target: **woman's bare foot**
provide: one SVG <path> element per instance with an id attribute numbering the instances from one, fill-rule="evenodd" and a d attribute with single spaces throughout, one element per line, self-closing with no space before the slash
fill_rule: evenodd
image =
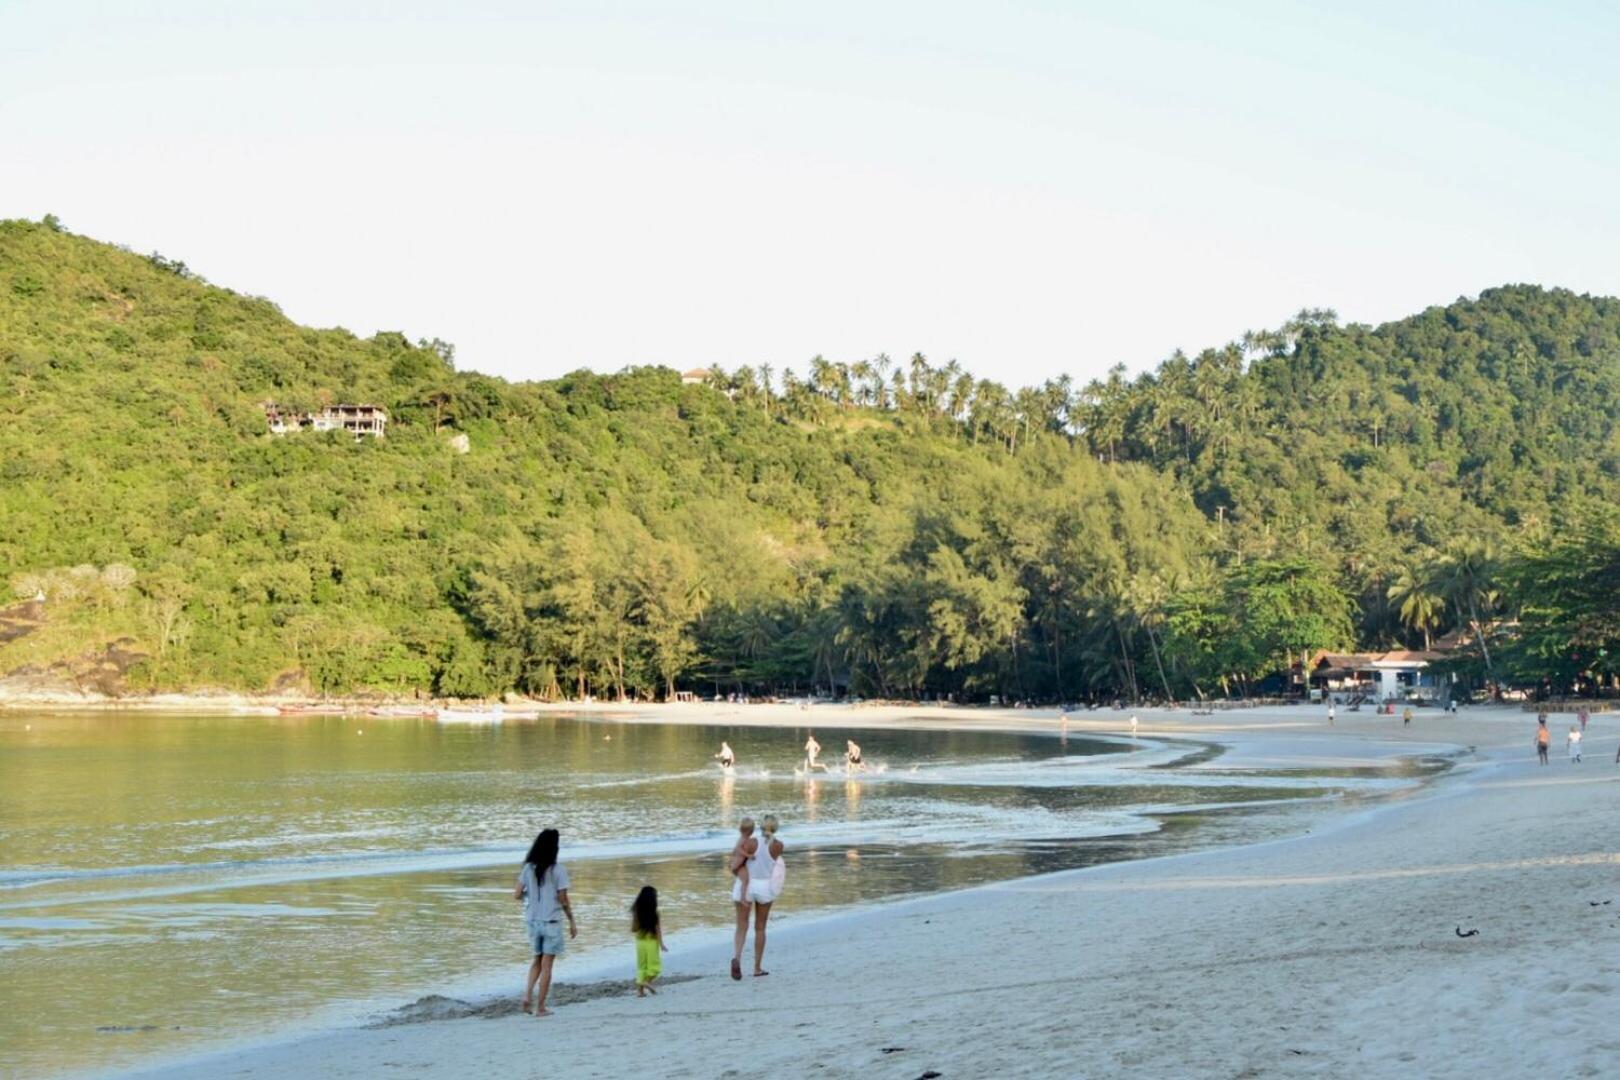
<path id="1" fill-rule="evenodd" d="M 552 1010 L 551 1010 L 542 1006 L 535 1010 L 534 1015 L 538 1018 L 547 1017 L 553 1015 Z"/>
<path id="2" fill-rule="evenodd" d="M 532 1002 L 530 998 L 526 997 L 522 999 L 521 1006 L 521 1011 L 525 1013 L 531 1012 L 532 1008 Z"/>
<path id="3" fill-rule="evenodd" d="M 638 998 L 645 997 L 647 988 L 644 984 L 637 983 L 637 994 Z"/>
<path id="4" fill-rule="evenodd" d="M 647 991 L 651 994 L 655 995 L 658 992 L 656 987 L 653 983 L 649 982 L 646 986 Z"/>

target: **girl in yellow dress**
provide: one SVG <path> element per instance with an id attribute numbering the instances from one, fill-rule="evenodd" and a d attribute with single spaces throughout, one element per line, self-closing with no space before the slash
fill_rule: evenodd
<path id="1" fill-rule="evenodd" d="M 654 982 L 662 970 L 660 953 L 669 951 L 664 944 L 658 910 L 656 889 L 649 885 L 642 888 L 632 905 L 631 929 L 636 940 L 637 982 L 638 997 L 650 992 L 656 993 Z"/>

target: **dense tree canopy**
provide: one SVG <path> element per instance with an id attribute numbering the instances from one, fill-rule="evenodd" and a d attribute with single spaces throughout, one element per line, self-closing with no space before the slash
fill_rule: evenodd
<path id="1" fill-rule="evenodd" d="M 174 259 L 145 257 L 70 234 L 54 222 L 0 222 L 0 599 L 47 596 L 48 625 L 0 646 L 0 674 L 132 638 L 150 658 L 136 674 L 149 687 L 306 685 L 323 692 L 657 696 L 685 687 L 773 691 L 829 687 L 867 695 L 989 697 L 1185 696 L 1239 689 L 1314 647 L 1419 645 L 1448 630 L 1472 628 L 1491 673 L 1572 679 L 1613 639 L 1614 597 L 1576 603 L 1613 535 L 1576 508 L 1620 497 L 1620 302 L 1516 285 L 1381 327 L 1338 326 L 1330 312 L 1304 312 L 1287 326 L 1129 378 L 1011 389 L 926 358 L 810 362 L 803 374 L 757 365 L 689 386 L 663 367 L 516 384 L 456 369 L 446 342 L 297 327 L 268 301 L 209 286 Z M 386 439 L 268 431 L 264 403 L 302 410 L 344 401 L 382 404 L 392 417 Z M 1544 573 L 1568 587 L 1526 605 Z"/>

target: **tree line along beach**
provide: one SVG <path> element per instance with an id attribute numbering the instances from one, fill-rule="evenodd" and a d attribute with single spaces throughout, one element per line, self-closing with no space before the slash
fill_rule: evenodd
<path id="1" fill-rule="evenodd" d="M 445 341 L 297 327 L 268 301 L 207 283 L 174 258 L 145 257 L 72 233 L 57 222 L 0 222 L 0 308 L 9 348 L 0 403 L 0 694 L 9 700 L 205 692 L 371 698 L 649 700 L 691 693 L 1048 702 L 1199 699 L 1287 693 L 1313 655 L 1418 652 L 1462 695 L 1613 693 L 1617 553 L 1614 423 L 1620 412 L 1620 301 L 1528 286 L 1503 287 L 1379 327 L 1344 325 L 1322 310 L 1128 377 L 1013 389 L 928 358 L 816 359 L 802 372 L 749 368 L 681 374 L 655 366 L 518 384 L 457 368 Z"/>

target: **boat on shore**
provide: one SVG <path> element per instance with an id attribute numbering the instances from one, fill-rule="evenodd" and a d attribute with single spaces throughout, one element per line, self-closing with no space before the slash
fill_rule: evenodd
<path id="1" fill-rule="evenodd" d="M 409 718 L 434 719 L 438 717 L 440 711 L 432 706 L 417 706 L 399 705 L 397 706 L 378 706 L 368 710 L 368 715 L 381 718 Z"/>
<path id="2" fill-rule="evenodd" d="M 497 704 L 488 708 L 448 709 L 439 710 L 435 716 L 439 723 L 481 724 L 501 724 L 506 718 L 504 706 Z"/>

